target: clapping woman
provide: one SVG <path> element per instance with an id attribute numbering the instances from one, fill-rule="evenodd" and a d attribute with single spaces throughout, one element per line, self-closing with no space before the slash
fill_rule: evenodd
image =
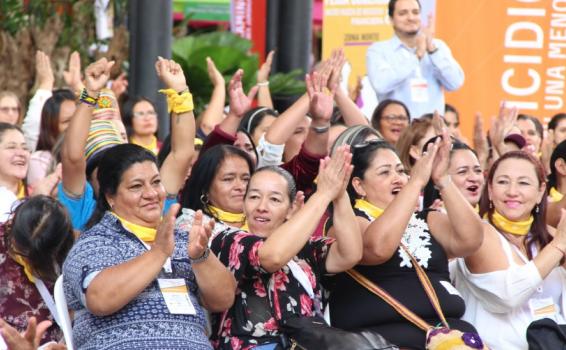
<path id="1" fill-rule="evenodd" d="M 202 213 L 197 213 L 190 232 L 174 230 L 174 222 L 179 206 L 173 205 L 167 215 L 161 218 L 166 193 L 153 154 L 139 146 L 131 144 L 113 146 L 100 159 L 97 176 L 100 188 L 95 215 L 101 220 L 81 235 L 64 264 L 64 286 L 69 306 L 75 313 L 73 336 L 76 349 L 211 349 L 206 333 L 204 307 L 213 312 L 223 311 L 232 305 L 235 291 L 235 280 L 229 272 L 208 249 L 208 241 L 214 222 L 202 223 Z"/>

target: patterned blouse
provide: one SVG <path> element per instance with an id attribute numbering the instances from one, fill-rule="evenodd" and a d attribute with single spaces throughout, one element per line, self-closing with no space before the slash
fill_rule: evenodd
<path id="1" fill-rule="evenodd" d="M 62 338 L 62 333 L 54 321 L 50 312 L 34 284 L 28 280 L 24 272 L 24 268 L 13 260 L 8 254 L 4 239 L 4 229 L 0 226 L 0 317 L 19 331 L 25 331 L 29 317 L 36 317 L 37 321 L 49 320 L 53 321 L 53 326 L 50 327 L 41 342 L 58 341 Z M 45 283 L 52 294 L 53 291 L 53 284 Z"/>
<path id="2" fill-rule="evenodd" d="M 185 349 L 208 350 L 212 348 L 205 332 L 206 325 L 205 314 L 199 303 L 197 283 L 189 261 L 187 250 L 188 232 L 175 230 L 175 247 L 171 259 L 173 273 L 160 272 L 158 278 L 184 278 L 190 292 L 190 298 L 196 310 L 196 315 L 183 315 L 171 314 L 168 310 L 156 280 L 147 286 L 138 296 L 116 313 L 108 316 L 98 317 L 90 313 L 86 307 L 86 289 L 97 273 L 107 268 L 121 264 L 146 252 L 146 248 L 139 239 L 124 228 L 115 216 L 107 212 L 100 222 L 82 234 L 71 250 L 63 266 L 64 288 L 69 308 L 75 311 L 73 334 L 75 349 L 81 350 L 126 349 Z"/>
<path id="3" fill-rule="evenodd" d="M 279 338 L 278 321 L 293 316 L 315 316 L 316 304 L 321 305 L 322 298 L 321 287 L 319 282 L 326 273 L 325 264 L 329 246 L 334 240 L 326 238 L 311 239 L 293 259 L 305 273 L 313 287 L 316 302 L 310 297 L 287 265 L 277 272 L 269 273 L 261 267 L 258 253 L 259 249 L 265 242 L 264 238 L 242 231 L 234 233 L 227 231 L 215 236 L 211 248 L 223 264 L 227 266 L 234 275 L 238 283 L 235 303 L 228 311 L 213 316 L 213 345 L 218 349 L 246 350 L 262 344 L 277 342 Z M 271 292 L 266 292 L 266 285 Z"/>

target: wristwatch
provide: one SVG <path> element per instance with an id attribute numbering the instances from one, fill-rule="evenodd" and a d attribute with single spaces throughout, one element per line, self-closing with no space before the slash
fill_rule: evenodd
<path id="1" fill-rule="evenodd" d="M 207 247 L 204 252 L 202 256 L 198 258 L 194 259 L 192 259 L 189 255 L 189 259 L 191 263 L 192 264 L 197 264 L 205 261 L 208 257 L 210 253 L 210 248 Z"/>

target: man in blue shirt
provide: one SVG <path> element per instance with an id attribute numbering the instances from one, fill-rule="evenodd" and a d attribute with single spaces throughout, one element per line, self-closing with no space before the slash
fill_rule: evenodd
<path id="1" fill-rule="evenodd" d="M 394 31 L 394 36 L 389 40 L 374 43 L 368 50 L 366 58 L 368 76 L 379 101 L 386 99 L 393 99 L 402 101 L 408 107 L 413 118 L 418 118 L 424 114 L 436 111 L 444 114 L 444 89 L 451 91 L 458 90 L 464 83 L 464 74 L 461 67 L 452 56 L 451 52 L 447 45 L 441 40 L 434 38 L 434 28 L 432 15 L 428 19 L 429 23 L 427 27 L 421 27 L 421 6 L 418 0 L 390 0 L 388 10 L 389 15 Z"/>

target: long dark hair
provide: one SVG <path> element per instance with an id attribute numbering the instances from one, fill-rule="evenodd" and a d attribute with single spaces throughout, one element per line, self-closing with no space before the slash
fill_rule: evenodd
<path id="1" fill-rule="evenodd" d="M 75 101 L 75 96 L 72 91 L 65 89 L 54 90 L 52 97 L 48 98 L 45 103 L 41 112 L 40 132 L 39 135 L 36 150 L 40 150 L 51 151 L 57 141 L 60 134 L 59 127 L 59 117 L 61 106 L 65 101 Z"/>
<path id="2" fill-rule="evenodd" d="M 354 167 L 353 171 L 348 184 L 347 191 L 352 205 L 354 205 L 356 199 L 360 197 L 355 190 L 352 184 L 352 180 L 355 176 L 363 180 L 365 173 L 370 166 L 380 149 L 387 149 L 396 153 L 396 149 L 387 142 L 383 140 L 372 140 L 352 147 L 352 161 L 351 163 Z"/>
<path id="3" fill-rule="evenodd" d="M 558 182 L 556 166 L 555 164 L 558 159 L 562 159 L 566 162 L 566 140 L 558 144 L 552 153 L 550 161 L 550 173 L 548 176 L 548 190 L 550 191 L 551 188 L 555 187 L 556 189 Z"/>
<path id="4" fill-rule="evenodd" d="M 532 155 L 523 151 L 513 151 L 504 154 L 494 162 L 489 171 L 480 202 L 480 215 L 482 218 L 486 214 L 489 221 L 495 227 L 493 220 L 494 209 L 490 204 L 488 186 L 492 184 L 495 173 L 501 163 L 508 159 L 520 159 L 525 160 L 532 164 L 535 170 L 540 187 L 545 183 L 545 171 L 543 165 Z M 537 205 L 531 210 L 534 220 L 531 226 L 530 235 L 528 235 L 524 243 L 528 257 L 532 260 L 531 246 L 538 244 L 542 250 L 552 239 L 547 229 L 546 222 L 547 201 L 546 196 L 548 188 L 547 186 L 543 198 L 538 205 L 538 210 L 536 210 Z M 515 170 L 520 171 L 520 169 Z"/>
<path id="5" fill-rule="evenodd" d="M 16 254 L 25 258 L 30 265 L 32 270 L 35 275 L 45 281 L 54 282 L 60 273 L 60 269 L 66 257 L 74 242 L 72 223 L 66 209 L 56 200 L 48 196 L 38 195 L 26 200 L 17 207 L 12 218 L 4 225 L 5 233 L 4 237 L 6 246 L 11 254 Z"/>
<path id="6" fill-rule="evenodd" d="M 181 192 L 180 203 L 183 208 L 188 208 L 194 210 L 201 210 L 206 214 L 210 216 L 214 216 L 209 210 L 205 199 L 208 195 L 211 186 L 217 172 L 225 160 L 230 157 L 239 157 L 245 160 L 248 165 L 250 175 L 254 172 L 254 167 L 252 161 L 246 152 L 236 147 L 229 145 L 217 145 L 202 153 L 192 169 L 190 176 Z"/>
<path id="7" fill-rule="evenodd" d="M 133 144 L 121 144 L 112 147 L 105 151 L 98 164 L 98 169 L 97 178 L 99 185 L 99 191 L 95 210 L 86 225 L 87 229 L 90 228 L 100 221 L 106 211 L 111 209 L 106 199 L 106 195 L 115 195 L 122 180 L 123 175 L 132 165 L 149 161 L 157 164 L 156 157 L 149 151 L 140 146 Z"/>

